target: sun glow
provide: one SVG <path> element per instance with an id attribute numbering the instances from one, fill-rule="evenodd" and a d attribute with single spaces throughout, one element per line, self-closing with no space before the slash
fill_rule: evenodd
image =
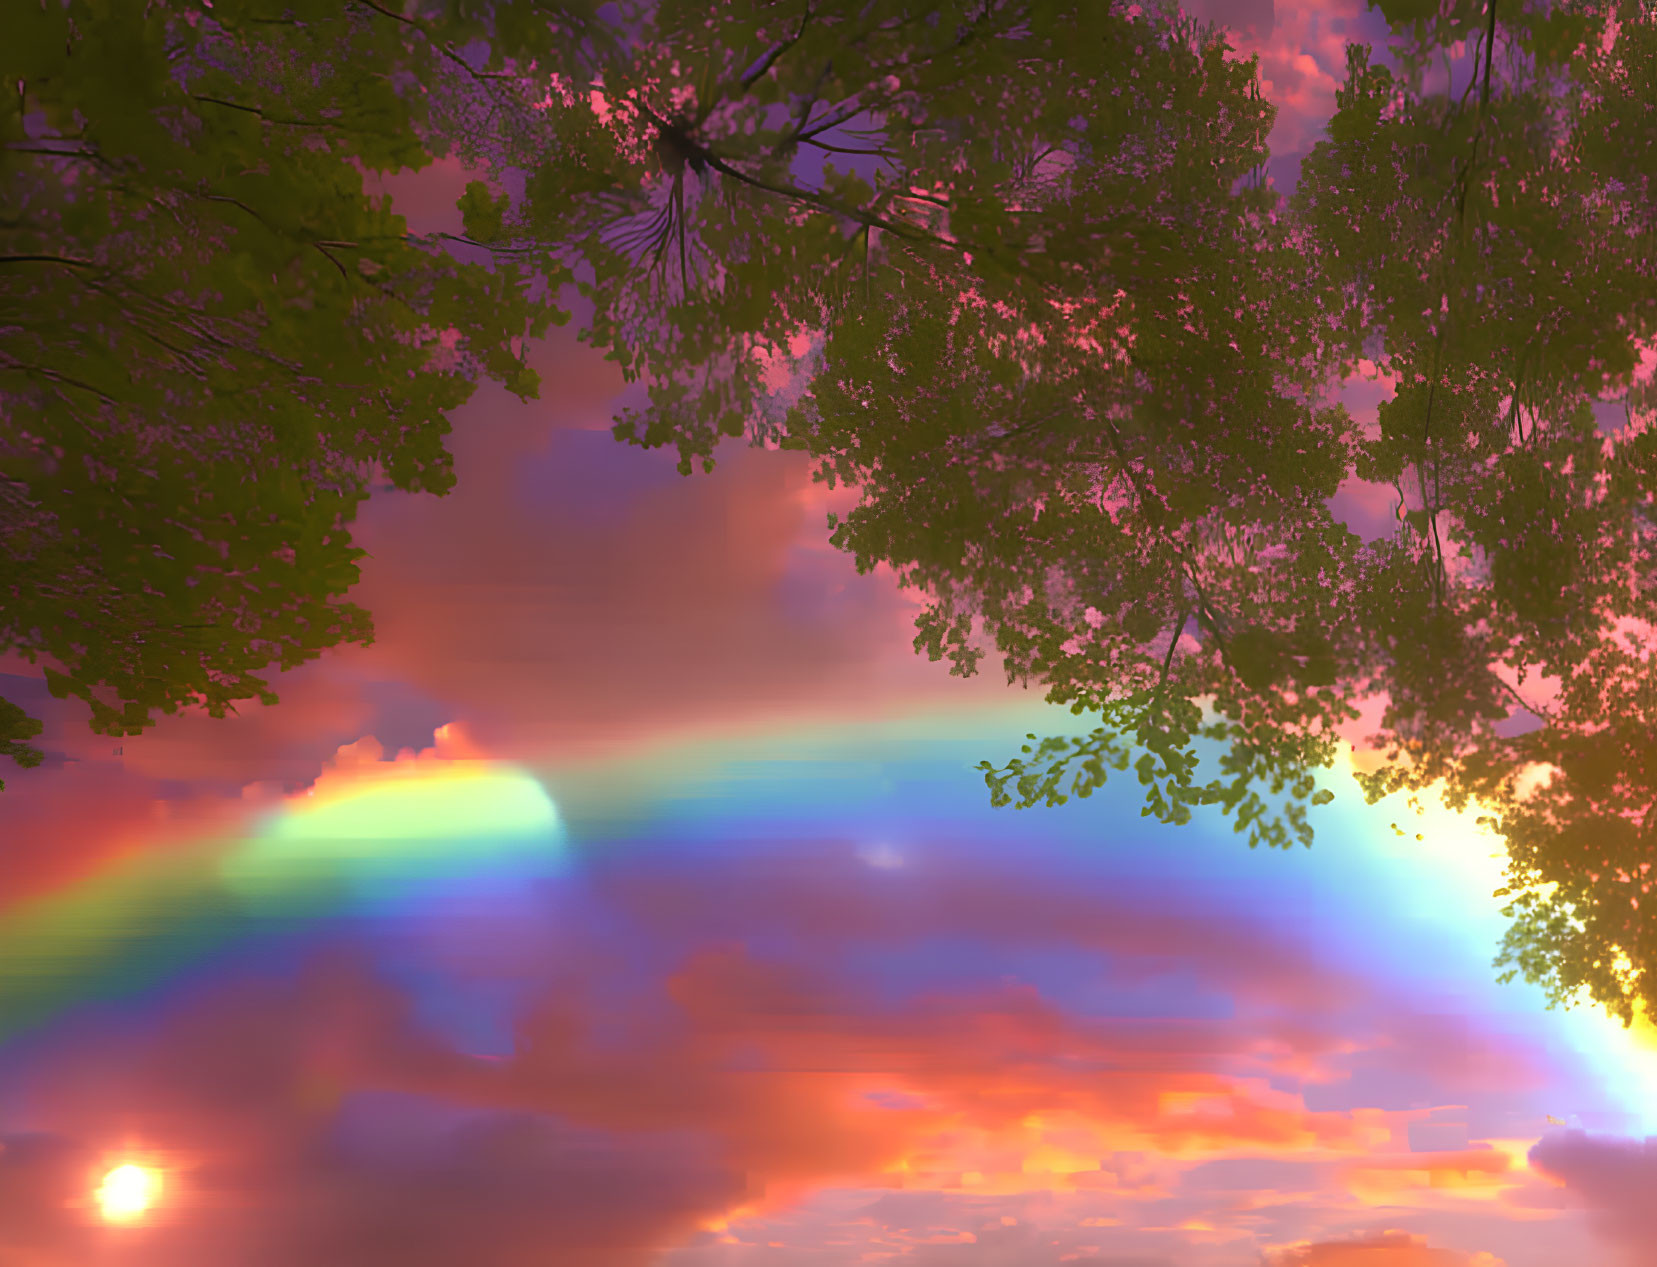
<path id="1" fill-rule="evenodd" d="M 127 1163 L 115 1167 L 106 1174 L 96 1194 L 96 1198 L 103 1218 L 108 1222 L 119 1223 L 136 1221 L 154 1206 L 161 1190 L 161 1177 L 159 1172 L 148 1167 Z"/>
<path id="2" fill-rule="evenodd" d="M 1420 792 L 1415 813 L 1402 807 L 1392 835 L 1375 834 L 1377 846 L 1403 870 L 1417 871 L 1430 856 L 1434 882 L 1415 885 L 1401 897 L 1399 910 L 1456 926 L 1482 946 L 1496 946 L 1509 921 L 1499 913 L 1509 899 L 1493 895 L 1507 882 L 1503 841 L 1488 828 L 1477 824 L 1478 816 L 1492 812 L 1476 800 L 1459 813 L 1442 804 L 1441 783 Z M 1638 1005 L 1633 1026 L 1627 1027 L 1602 1007 L 1592 1004 L 1583 990 L 1559 1023 L 1569 1043 L 1598 1071 L 1608 1085 L 1624 1089 L 1618 1097 L 1643 1134 L 1657 1129 L 1657 1027 Z M 1348 753 L 1347 767 L 1359 769 L 1359 762 Z"/>

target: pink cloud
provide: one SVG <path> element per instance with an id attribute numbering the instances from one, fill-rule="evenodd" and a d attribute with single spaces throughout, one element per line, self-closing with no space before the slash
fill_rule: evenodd
<path id="1" fill-rule="evenodd" d="M 88 1025 L 19 1088 L 44 1145 L 13 1135 L 0 1159 L 0 1210 L 28 1207 L 32 1217 L 0 1225 L 0 1246 L 41 1267 L 80 1267 L 101 1235 L 84 1197 L 97 1173 L 133 1142 L 166 1165 L 168 1205 L 108 1259 L 121 1267 L 203 1267 L 224 1261 L 274 1267 L 296 1262 L 633 1265 L 735 1210 L 782 1205 L 835 1180 L 867 1182 L 906 1160 L 917 1183 L 944 1181 L 938 1169 L 1001 1166 L 1013 1174 L 1044 1146 L 1025 1121 L 1032 1112 L 1065 1110 L 1097 1123 L 1103 1140 L 1150 1136 L 1170 1152 L 1195 1146 L 1362 1145 L 1345 1115 L 1309 1115 L 1283 1097 L 1231 1085 L 1200 1047 L 1108 1078 L 1067 1066 L 1104 1057 L 1115 1044 L 1026 992 L 998 988 L 925 1002 L 909 1013 L 870 1011 L 835 984 L 726 949 L 692 956 L 663 984 L 679 1019 L 634 1023 L 624 1047 L 595 1041 L 591 1005 L 554 992 L 523 1023 L 514 1056 L 494 1063 L 460 1057 L 413 1026 L 403 1000 L 348 955 L 317 960 L 293 983 L 253 980 L 161 1010 L 151 1034 Z M 894 1109 L 863 1095 L 899 1080 L 917 1090 L 919 1107 Z M 1171 1093 L 1226 1107 L 1210 1121 L 1165 1112 Z M 416 1130 L 423 1106 L 447 1106 L 450 1120 Z"/>
<path id="2" fill-rule="evenodd" d="M 364 184 L 371 193 L 391 196 L 398 214 L 404 217 L 409 232 L 420 235 L 442 232 L 460 234 L 463 228 L 462 217 L 456 205 L 468 182 L 479 178 L 479 173 L 468 170 L 456 157 L 437 158 L 422 169 L 369 174 Z"/>
<path id="3" fill-rule="evenodd" d="M 1591 1135 L 1579 1130 L 1549 1133 L 1530 1150 L 1531 1166 L 1563 1187 L 1574 1200 L 1589 1209 L 1607 1240 L 1623 1248 L 1627 1267 L 1652 1267 L 1657 1264 L 1657 1203 L 1651 1198 L 1657 1189 L 1657 1139 L 1640 1140 Z"/>
<path id="4" fill-rule="evenodd" d="M 617 478 L 601 507 L 571 481 L 552 478 L 542 490 L 525 485 L 525 461 L 551 472 L 543 454 L 572 449 L 571 462 L 585 462 L 596 437 L 579 447 L 530 410 L 496 400 L 455 432 L 458 489 L 442 501 L 401 497 L 378 500 L 364 517 L 359 538 L 370 552 L 357 598 L 376 615 L 377 643 L 350 660 L 370 676 L 396 678 L 446 702 L 493 748 L 543 755 L 634 741 L 717 719 L 721 726 L 756 724 L 809 709 L 833 713 L 897 707 L 901 700 L 978 698 L 1003 687 L 993 681 L 965 685 L 911 651 L 913 608 L 883 576 L 858 577 L 849 557 L 822 548 L 828 531 L 802 455 L 731 448 L 711 475 L 662 478 L 663 456 L 626 451 L 617 458 L 638 464 L 643 488 Z M 556 402 L 596 374 L 591 418 L 608 418 L 603 362 L 590 352 L 545 393 Z"/>
<path id="5" fill-rule="evenodd" d="M 124 765 L 130 772 L 159 781 L 200 782 L 231 788 L 254 780 L 296 785 L 314 777 L 322 760 L 336 747 L 360 737 L 374 721 L 374 710 L 358 679 L 338 671 L 338 661 L 331 657 L 289 673 L 272 675 L 280 703 L 269 708 L 250 701 L 234 716 L 217 720 L 198 710 L 157 718 L 153 729 L 140 736 L 120 741 Z"/>
<path id="6" fill-rule="evenodd" d="M 1006 690 L 993 670 L 967 684 L 912 653 L 914 597 L 898 592 L 887 569 L 859 578 L 851 559 L 827 545 L 826 513 L 848 508 L 856 495 L 812 483 L 803 456 L 731 447 L 712 476 L 665 474 L 663 455 L 622 448 L 603 436 L 623 385 L 614 366 L 561 331 L 531 354 L 546 383 L 542 401 L 525 405 L 486 388 L 462 413 L 452 439 L 460 485 L 446 498 L 381 493 L 365 508 L 355 536 L 371 552 L 352 598 L 374 614 L 378 636 L 371 647 L 340 647 L 294 672 L 271 675 L 281 703 L 268 709 L 252 703 L 225 720 L 194 713 L 160 717 L 148 733 L 116 743 L 86 732 L 83 715 L 52 703 L 47 740 L 75 760 L 108 762 L 119 745 L 119 769 L 175 798 L 180 784 L 300 786 L 314 778 L 329 753 L 375 729 L 377 686 L 425 698 L 448 719 L 467 721 L 490 749 L 535 757 L 641 741 L 675 729 L 753 725 L 810 710 L 834 715 L 899 710 L 918 700 L 980 701 Z M 584 471 L 608 458 L 582 480 L 554 477 L 560 448 Z M 47 783 L 49 772 L 24 772 L 8 782 L 8 806 L 27 783 Z"/>
<path id="7" fill-rule="evenodd" d="M 155 1034 L 120 1031 L 72 1046 L 30 1090 L 29 1108 L 51 1131 L 10 1135 L 0 1153 L 0 1261 L 39 1267 L 82 1267 L 93 1260 L 114 1267 L 288 1267 L 295 1262 L 410 1267 L 554 1265 L 644 1267 L 660 1248 L 688 1236 L 698 1218 L 743 1196 L 744 1182 L 680 1140 L 642 1137 L 634 1141 L 597 1138 L 531 1112 L 464 1113 L 418 1098 L 374 1097 L 377 1084 L 438 1078 L 456 1059 L 411 1028 L 402 1001 L 348 955 L 315 962 L 296 984 L 253 980 L 161 1015 Z M 164 1200 L 153 1216 L 130 1228 L 101 1227 L 86 1197 L 101 1168 L 124 1156 L 134 1140 L 164 1166 Z"/>
<path id="8" fill-rule="evenodd" d="M 0 868 L 0 910 L 71 887 L 101 868 L 190 837 L 218 830 L 236 830 L 245 815 L 244 807 L 235 800 L 209 795 L 161 797 L 154 781 L 122 770 L 116 762 L 71 762 L 56 768 L 36 770 L 8 784 L 3 794 L 4 836 Z"/>
<path id="9" fill-rule="evenodd" d="M 1349 39 L 1373 38 L 1373 20 L 1360 0 L 1336 0 L 1332 3 L 1285 3 L 1235 6 L 1207 0 L 1187 6 L 1196 16 L 1224 21 L 1233 29 L 1232 41 L 1240 56 L 1259 55 L 1263 93 L 1279 110 L 1269 142 L 1274 155 L 1302 154 L 1316 143 L 1335 106 L 1335 91 L 1345 78 L 1345 47 Z"/>
<path id="10" fill-rule="evenodd" d="M 1089 1213 L 1141 1224 L 1183 1168 L 1215 1156 L 1392 1159 L 1402 1117 L 1374 1110 L 1313 1111 L 1281 1079 L 1336 1076 L 1355 1052 L 1404 1068 L 1439 1064 L 1446 1048 L 1469 1053 L 1457 1077 L 1490 1089 L 1531 1077 L 1522 1054 L 1501 1055 L 1469 1025 L 1447 1026 L 1304 954 L 1290 939 L 1191 908 L 1078 893 L 1056 880 L 963 868 L 926 875 L 870 870 L 851 849 L 802 848 L 770 863 L 704 857 L 696 867 L 591 865 L 578 887 L 598 920 L 563 919 L 513 961 L 501 911 L 444 950 L 466 971 L 535 973 L 508 1051 L 494 1058 L 466 1056 L 413 1018 L 411 1000 L 347 951 L 318 957 L 297 978 L 249 976 L 150 1007 L 141 1026 L 88 1016 L 68 1023 L 13 1085 L 10 1122 L 58 1141 L 0 1171 L 0 1202 L 47 1209 L 4 1241 L 34 1267 L 80 1267 L 98 1235 L 84 1202 L 89 1170 L 129 1145 L 169 1160 L 169 1210 L 125 1240 L 108 1267 L 283 1267 L 290 1262 L 433 1264 L 462 1261 L 517 1267 L 537 1251 L 572 1266 L 641 1267 L 655 1250 L 739 1217 L 780 1210 L 835 1184 L 1007 1201 L 1057 1193 L 1100 1202 Z M 1055 944 L 1102 955 L 1115 982 L 1183 972 L 1232 1001 L 1231 1015 L 1210 1019 L 1077 1014 L 1029 984 L 975 979 L 888 999 L 847 968 L 837 946 L 889 947 L 966 930 L 1003 953 Z M 1235 1237 L 1251 1237 L 1250 1209 L 1222 1198 L 1190 1216 Z M 620 939 L 659 968 L 628 990 L 615 990 L 602 965 L 619 963 Z M 378 765 L 372 743 L 340 753 L 327 780 Z M 1209 1233 L 1181 1224 L 1155 1235 L 1198 1246 Z M 1375 1262 L 1447 1267 L 1463 1260 L 1403 1257 Z M 798 954 L 760 953 L 786 932 Z"/>

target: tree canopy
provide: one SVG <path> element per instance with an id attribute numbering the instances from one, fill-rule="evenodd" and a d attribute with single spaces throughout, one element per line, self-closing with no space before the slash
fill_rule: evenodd
<path id="1" fill-rule="evenodd" d="M 1502 961 L 1568 1000 L 1582 988 L 1628 1020 L 1656 945 L 1641 910 L 1654 840 L 1650 632 L 1651 387 L 1633 385 L 1641 351 L 1657 332 L 1652 251 L 1653 17 L 1637 3 L 1385 3 L 1389 48 L 1352 47 L 1336 113 L 1288 201 L 1259 185 L 1272 113 L 1252 64 L 1229 55 L 1222 36 L 1159 7 L 1049 3 L 801 3 L 743 4 L 617 4 L 619 42 L 588 42 L 562 61 L 523 139 L 478 151 L 495 175 L 468 194 L 478 234 L 502 245 L 560 244 L 596 304 L 589 338 L 649 385 L 650 405 L 617 418 L 618 439 L 679 449 L 682 471 L 709 467 L 721 436 L 808 450 L 822 479 L 856 485 L 861 503 L 830 528 L 863 569 L 883 563 L 928 596 L 916 646 L 970 674 L 991 643 L 1010 673 L 1102 723 L 1086 738 L 1037 740 L 986 778 L 997 801 L 1025 805 L 1087 795 L 1131 763 L 1145 790 L 1145 812 L 1170 823 L 1215 804 L 1258 844 L 1312 840 L 1305 805 L 1330 799 L 1314 775 L 1342 749 L 1336 729 L 1382 698 L 1381 766 L 1361 778 L 1370 799 L 1440 784 L 1456 808 L 1477 799 L 1509 847 L 1513 924 Z M 1331 510 L 1331 498 L 1353 478 L 1396 490 L 1397 532 L 1364 542 Z M 1361 361 L 1397 385 L 1373 428 L 1357 427 L 1331 389 Z M 1218 775 L 1203 777 L 1200 743 L 1218 745 Z M 1537 677 L 1561 684 L 1551 703 L 1534 692 Z"/>
<path id="2" fill-rule="evenodd" d="M 479 86 L 475 72 L 425 30 L 365 4 L 269 5 L 231 1 L 145 5 L 74 0 L 9 12 L 0 55 L 0 437 L 0 648 L 42 661 L 52 693 L 82 699 L 99 733 L 136 734 L 159 712 L 194 705 L 220 716 L 244 698 L 273 701 L 263 670 L 295 665 L 340 642 L 370 638 L 368 614 L 342 598 L 357 576 L 348 525 L 372 480 L 441 494 L 452 482 L 444 418 L 485 374 L 526 396 L 536 391 L 521 346 L 562 315 L 545 298 L 557 270 L 460 261 L 436 239 L 416 239 L 365 179 L 374 171 L 422 166 L 441 150 L 444 119 L 412 85 L 430 85 L 449 108 Z M 27 764 L 38 725 L 9 703 L 0 712 L 4 751 Z"/>
<path id="3" fill-rule="evenodd" d="M 1414 27 L 1393 70 L 1354 47 L 1329 137 L 1305 163 L 1293 207 L 1323 251 L 1327 288 L 1351 314 L 1349 357 L 1367 350 L 1398 385 L 1357 459 L 1356 474 L 1394 487 L 1404 525 L 1396 540 L 1373 548 L 1375 573 L 1388 579 L 1364 625 L 1374 633 L 1366 691 L 1386 693 L 1387 765 L 1363 779 L 1370 798 L 1441 781 L 1454 808 L 1476 798 L 1508 847 L 1512 923 L 1498 963 L 1548 985 L 1556 1001 L 1587 992 L 1629 1021 L 1635 998 L 1657 999 L 1648 971 L 1657 958 L 1657 926 L 1645 911 L 1657 849 L 1657 697 L 1651 657 L 1657 619 L 1655 385 L 1634 374 L 1657 334 L 1657 226 L 1651 197 L 1657 151 L 1657 19 L 1631 3 L 1596 12 L 1581 6 L 1465 6 L 1447 41 L 1484 25 L 1466 82 L 1429 92 L 1423 85 L 1433 38 Z"/>
<path id="4" fill-rule="evenodd" d="M 1324 506 L 1349 464 L 1346 414 L 1311 402 L 1326 349 L 1312 262 L 1259 177 L 1272 117 L 1253 64 L 1230 58 L 1219 35 L 1171 11 L 1089 4 L 876 3 L 725 6 L 689 3 L 619 5 L 626 43 L 588 50 L 558 73 L 527 147 L 494 146 L 495 188 L 473 190 L 479 234 L 506 245 L 565 243 L 596 305 L 590 338 L 649 386 L 649 405 L 618 418 L 617 436 L 644 446 L 676 445 L 687 475 L 727 435 L 811 451 L 825 480 L 859 485 L 864 501 L 833 533 L 864 569 L 883 561 L 933 596 L 916 644 L 970 674 L 983 651 L 969 643 L 974 619 L 993 633 L 1015 675 L 1045 679 L 1055 699 L 1104 712 L 1112 724 L 1081 752 L 1084 793 L 1125 757 L 1121 731 L 1147 750 L 1138 765 L 1159 814 L 1183 822 L 1194 804 L 1220 802 L 1274 843 L 1307 828 L 1298 802 L 1278 821 L 1254 786 L 1318 795 L 1307 767 L 1333 754 L 1332 725 L 1348 707 L 1332 686 L 1322 583 L 1355 548 Z M 1197 733 L 1232 741 L 1224 779 L 1195 785 L 1189 746 Z M 1238 685 L 1282 678 L 1281 660 L 1303 688 L 1292 703 Z M 1247 604 L 1217 603 L 1275 551 L 1276 561 Z M 1231 718 L 1205 721 L 1193 699 L 1212 693 L 1235 700 Z M 1192 655 L 1167 652 L 1187 624 L 1213 633 Z M 506 198 L 510 172 L 522 177 L 522 199 Z M 1282 645 L 1268 623 L 1298 625 Z"/>

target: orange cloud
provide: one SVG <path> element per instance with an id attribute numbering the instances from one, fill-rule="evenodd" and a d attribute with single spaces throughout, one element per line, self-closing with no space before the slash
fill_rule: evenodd
<path id="1" fill-rule="evenodd" d="M 1268 1267 L 1505 1267 L 1504 1261 L 1486 1252 L 1467 1253 L 1431 1247 L 1424 1241 L 1403 1232 L 1388 1231 L 1346 1240 L 1307 1243 L 1280 1251 L 1268 1258 Z"/>
<path id="2" fill-rule="evenodd" d="M 1360 1115 L 1309 1113 L 1296 1098 L 1221 1072 L 1206 1035 L 1181 1035 L 1179 1025 L 1162 1026 L 1154 1064 L 1122 1048 L 1130 1026 L 1079 1023 L 1024 987 L 991 988 L 966 996 L 933 996 L 912 1000 L 900 1011 L 870 1010 L 842 987 L 806 972 L 760 961 L 735 947 L 700 951 L 665 983 L 675 1007 L 671 1023 L 630 1032 L 625 1048 L 591 1048 L 579 1012 L 550 998 L 520 1027 L 515 1055 L 467 1078 L 464 1096 L 547 1110 L 611 1130 L 667 1129 L 709 1132 L 723 1139 L 732 1166 L 753 1176 L 775 1203 L 833 1181 L 1000 1192 L 1086 1187 L 1104 1176 L 1113 1151 L 1141 1148 L 1175 1160 L 1231 1151 L 1362 1150 L 1380 1133 Z"/>
<path id="3" fill-rule="evenodd" d="M 315 777 L 321 764 L 337 747 L 361 737 L 373 725 L 375 713 L 356 678 L 338 671 L 336 660 L 329 658 L 289 673 L 271 675 L 280 702 L 271 708 L 248 702 L 237 715 L 217 720 L 197 711 L 158 717 L 154 728 L 139 737 L 121 740 L 124 766 L 134 773 L 153 780 L 192 783 L 227 791 L 256 780 L 291 786 L 306 784 Z"/>
<path id="4" fill-rule="evenodd" d="M 1130 977 L 1138 960 L 1179 956 L 1218 983 L 1264 973 L 1281 980 L 1234 991 L 1240 1013 L 1221 1022 L 1074 1016 L 1029 986 L 992 982 L 882 1003 L 832 967 L 811 970 L 692 933 L 689 951 L 641 994 L 617 995 L 593 974 L 616 947 L 569 929 L 556 949 L 557 969 L 519 1020 L 510 1053 L 493 1059 L 465 1056 L 412 1020 L 409 1001 L 349 953 L 320 957 L 294 982 L 253 977 L 155 1009 L 143 1029 L 87 1019 L 15 1089 L 65 1149 L 99 1156 L 125 1138 L 175 1160 L 168 1187 L 177 1204 L 111 1267 L 277 1267 L 300 1261 L 415 1267 L 459 1261 L 642 1267 L 659 1248 L 781 1208 L 835 1184 L 985 1199 L 1073 1193 L 1109 1203 L 1093 1216 L 1131 1219 L 1135 1204 L 1169 1200 L 1183 1170 L 1214 1156 L 1343 1158 L 1379 1170 L 1405 1163 L 1373 1158 L 1397 1126 L 1382 1112 L 1316 1112 L 1246 1068 L 1271 1024 L 1260 1003 L 1353 995 L 1354 986 L 1244 930 L 1173 913 L 1151 919 L 1092 900 L 1086 945 L 1108 947 Z M 1004 945 L 1081 919 L 1060 890 L 935 876 L 937 928 L 994 905 L 989 936 Z M 91 1225 L 69 1205 L 79 1171 L 32 1162 L 0 1180 L 0 1200 L 59 1201 L 50 1219 L 26 1221 L 13 1242 L 39 1267 L 84 1263 Z M 878 941 L 881 904 L 818 862 L 815 890 L 770 876 L 767 915 L 819 940 L 835 927 Z M 748 889 L 713 873 L 720 900 L 681 885 L 678 906 L 764 939 Z M 1163 1233 L 1193 1245 L 1251 1236 L 1248 1205 L 1184 1213 Z M 1284 1259 L 1294 1267 L 1498 1267 L 1412 1245 L 1387 1245 L 1389 1257 Z M 625 899 L 634 870 L 585 880 L 607 917 L 644 938 L 650 904 Z M 350 780 L 374 751 L 369 743 L 344 751 L 319 787 Z M 1486 1158 L 1441 1155 L 1422 1165 L 1484 1167 Z M 1307 1052 L 1345 1040 L 1308 1032 L 1296 1041 Z M 960 1239 L 948 1228 L 926 1233 L 939 1247 Z"/>
<path id="5" fill-rule="evenodd" d="M 1074 1197 L 1132 1230 L 1198 1248 L 1258 1235 L 1265 1203 L 1187 1192 L 1181 1178 L 1214 1159 L 1294 1159 L 1332 1172 L 1344 1160 L 1383 1184 L 1406 1162 L 1383 1156 L 1410 1114 L 1310 1110 L 1284 1077 L 1337 1078 L 1356 1051 L 1405 1067 L 1457 1053 L 1448 1073 L 1486 1088 L 1525 1084 L 1527 1063 L 1371 990 L 1264 927 L 1170 901 L 1157 908 L 984 862 L 880 869 L 861 862 L 854 843 L 799 844 L 773 857 L 599 853 L 584 858 L 570 919 L 542 917 L 517 949 L 498 908 L 429 932 L 467 985 L 481 970 L 527 982 L 511 1038 L 494 1058 L 468 1056 L 411 1018 L 412 1000 L 351 957 L 318 960 L 296 983 L 246 976 L 220 991 L 153 1005 L 143 1030 L 92 1017 L 65 1023 L 61 1045 L 13 1085 L 41 1128 L 98 1156 L 122 1138 L 177 1159 L 180 1223 L 110 1267 L 206 1267 L 219 1262 L 443 1262 L 470 1235 L 477 1263 L 527 1263 L 530 1244 L 598 1247 L 570 1264 L 630 1267 L 703 1229 L 765 1217 L 825 1187 L 854 1186 L 978 1201 Z M 888 996 L 849 968 L 840 948 L 898 949 L 967 932 L 999 953 L 1061 946 L 1128 986 L 1179 974 L 1231 1003 L 1225 1017 L 1081 1015 L 1029 984 L 972 978 Z M 446 769 L 481 752 L 447 729 L 433 750 L 387 763 L 373 740 L 342 748 L 315 787 L 319 799 L 404 770 Z M 582 1148 L 595 1153 L 624 1192 L 542 1210 L 530 1190 L 537 1182 L 569 1184 Z M 86 1262 L 86 1231 L 72 1212 L 31 1234 L 45 1264 Z M 371 1229 L 398 1201 L 422 1207 L 389 1241 L 405 1256 L 376 1258 Z M 1293 1193 L 1323 1183 L 1315 1199 L 1351 1208 L 1351 1192 L 1311 1176 L 1284 1181 Z M 1497 1163 L 1436 1154 L 1416 1164 L 1429 1170 Z M 1392 1204 L 1418 1205 L 1419 1178 L 1409 1177 Z M 1145 1209 L 1175 1202 L 1146 1229 Z"/>
<path id="6" fill-rule="evenodd" d="M 191 840 L 212 836 L 234 839 L 251 829 L 254 813 L 307 797 L 343 795 L 363 783 L 452 772 L 465 763 L 486 760 L 487 755 L 461 724 L 449 724 L 437 730 L 432 746 L 417 752 L 407 748 L 389 760 L 375 735 L 368 735 L 286 769 L 287 778 L 251 782 L 237 788 L 188 787 L 182 794 L 175 785 L 116 760 L 74 761 L 30 774 L 5 790 L 5 866 L 0 869 L 0 909 L 67 889 L 115 863 L 183 847 Z M 245 772 L 271 768 L 254 761 Z"/>
<path id="7" fill-rule="evenodd" d="M 1513 1156 L 1500 1147 L 1371 1155 L 1346 1162 L 1340 1170 L 1347 1192 L 1369 1206 L 1430 1205 L 1447 1200 L 1452 1203 L 1503 1200 L 1529 1184 L 1531 1178 L 1522 1164 L 1516 1169 Z"/>

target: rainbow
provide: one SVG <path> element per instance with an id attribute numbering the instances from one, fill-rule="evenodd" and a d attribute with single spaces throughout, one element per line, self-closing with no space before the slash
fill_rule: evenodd
<path id="1" fill-rule="evenodd" d="M 249 804 L 239 828 L 130 852 L 75 882 L 0 910 L 0 1044 L 37 1030 L 80 1005 L 133 1000 L 264 939 L 291 936 L 330 918 L 418 909 L 469 878 L 519 880 L 557 874 L 570 862 L 563 817 L 543 783 L 520 766 L 487 758 L 440 732 L 437 748 L 386 762 L 372 739 L 347 747 L 308 792 Z M 1114 820 L 1110 797 L 1060 811 L 989 811 L 978 778 L 913 784 L 901 804 L 888 799 L 877 767 L 925 761 L 967 770 L 962 758 L 998 753 L 1011 733 L 1086 729 L 1062 710 L 1026 706 L 1014 709 L 958 709 L 865 722 L 826 722 L 753 733 L 661 741 L 622 759 L 610 754 L 551 777 L 570 816 L 587 830 L 622 837 L 665 815 L 682 844 L 775 831 L 778 820 L 837 824 L 836 830 L 884 832 L 892 817 L 984 824 L 992 836 L 1039 823 L 1058 842 L 1074 842 L 1078 860 L 1099 857 L 1099 831 Z M 1417 823 L 1430 844 L 1395 836 L 1351 788 L 1343 767 L 1327 776 L 1337 798 L 1318 828 L 1325 843 L 1314 857 L 1296 850 L 1276 860 L 1239 856 L 1228 833 L 1186 838 L 1185 849 L 1213 849 L 1213 862 L 1269 897 L 1283 868 L 1312 876 L 1327 894 L 1362 892 L 1394 922 L 1399 938 L 1363 949 L 1363 969 L 1393 979 L 1433 980 L 1452 942 L 1458 964 L 1485 964 L 1502 930 L 1498 844 L 1464 816 L 1432 806 Z M 1657 1028 L 1642 1017 L 1631 1030 L 1586 1006 L 1545 1023 L 1579 1053 L 1648 1131 L 1657 1128 Z M 1516 985 L 1501 990 L 1512 1004 L 1540 1006 L 1540 992 Z M 1412 926 L 1444 933 L 1416 956 Z M 869 865 L 886 865 L 899 854 L 869 844 Z M 1483 979 L 1475 1009 L 1497 1000 L 1495 986 Z"/>
<path id="2" fill-rule="evenodd" d="M 77 1005 L 132 998 L 200 965 L 233 943 L 299 928 L 320 919 L 383 908 L 480 869 L 530 873 L 557 869 L 564 855 L 562 826 L 552 799 L 538 781 L 514 765 L 474 759 L 448 760 L 433 751 L 389 761 L 362 761 L 325 772 L 312 789 L 252 813 L 246 831 L 126 854 L 64 889 L 34 897 L 0 913 L 0 1044 L 38 1028 Z"/>

